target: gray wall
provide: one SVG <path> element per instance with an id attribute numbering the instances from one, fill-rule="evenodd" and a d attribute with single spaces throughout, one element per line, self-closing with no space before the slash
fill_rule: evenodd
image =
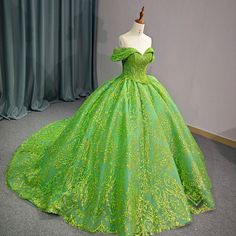
<path id="1" fill-rule="evenodd" d="M 98 6 L 98 34 L 97 57 L 98 80 L 100 84 L 113 77 L 118 75 L 121 71 L 121 63 L 112 62 L 110 58 L 113 48 L 118 45 L 118 36 L 126 32 L 130 29 L 142 6 L 144 3 L 145 9 L 145 33 L 152 37 L 155 50 L 156 58 L 155 62 L 149 65 L 148 72 L 154 75 L 167 89 L 179 108 L 187 124 L 231 139 L 236 140 L 236 21 L 236 0 L 165 0 L 133 1 L 121 0 L 117 1 L 113 0 L 100 0 Z"/>

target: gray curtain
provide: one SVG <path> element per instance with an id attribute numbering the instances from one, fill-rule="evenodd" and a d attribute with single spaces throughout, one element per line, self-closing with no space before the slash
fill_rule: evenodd
<path id="1" fill-rule="evenodd" d="M 66 101 L 73 101 L 83 96 L 86 97 L 97 88 L 96 65 L 96 18 L 97 4 L 95 0 L 0 0 L 0 117 L 10 119 L 19 119 L 26 115 L 30 110 L 39 111 L 43 111 L 49 106 L 49 102 L 61 100 Z"/>

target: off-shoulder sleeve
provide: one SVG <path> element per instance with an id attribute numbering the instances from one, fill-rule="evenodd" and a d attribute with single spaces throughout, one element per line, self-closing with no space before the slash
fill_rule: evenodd
<path id="1" fill-rule="evenodd" d="M 149 47 L 146 51 L 145 53 L 147 53 L 151 52 L 152 53 L 152 57 L 151 62 L 155 61 L 156 58 L 154 50 L 152 47 Z"/>
<path id="2" fill-rule="evenodd" d="M 154 51 L 152 53 L 152 58 L 151 62 L 153 62 L 157 59 L 156 58 Z"/>
<path id="3" fill-rule="evenodd" d="M 111 58 L 111 60 L 115 62 L 116 61 L 120 61 L 125 59 L 131 54 L 135 52 L 135 49 L 131 48 L 117 47 L 118 48 L 114 48 L 113 51 Z"/>

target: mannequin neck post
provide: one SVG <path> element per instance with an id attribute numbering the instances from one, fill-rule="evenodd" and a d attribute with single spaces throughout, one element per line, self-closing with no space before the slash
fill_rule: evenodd
<path id="1" fill-rule="evenodd" d="M 140 35 L 142 35 L 144 31 L 144 28 L 145 24 L 140 24 L 136 22 L 135 21 L 130 31 L 135 34 Z"/>

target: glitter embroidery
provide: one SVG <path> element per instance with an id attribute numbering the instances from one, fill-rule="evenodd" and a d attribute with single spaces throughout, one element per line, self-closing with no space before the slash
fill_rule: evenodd
<path id="1" fill-rule="evenodd" d="M 28 200 L 43 211 L 61 215 L 69 224 L 89 232 L 97 232 L 114 233 L 118 235 L 149 235 L 188 224 L 192 219 L 192 214 L 197 214 L 214 209 L 215 205 L 211 192 L 212 185 L 205 166 L 203 154 L 185 123 L 181 114 L 165 87 L 153 75 L 148 75 L 146 71 L 148 64 L 154 60 L 154 49 L 150 47 L 142 55 L 134 48 L 115 48 L 111 57 L 112 61 L 122 61 L 122 73 L 100 85 L 85 101 L 73 116 L 62 120 L 58 120 L 43 127 L 26 139 L 16 150 L 6 172 L 6 183 L 20 198 Z"/>

